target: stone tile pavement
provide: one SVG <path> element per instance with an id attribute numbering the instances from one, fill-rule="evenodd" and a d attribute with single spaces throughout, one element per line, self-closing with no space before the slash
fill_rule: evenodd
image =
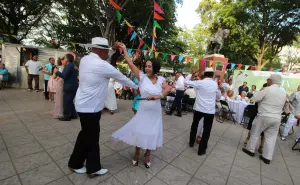
<path id="1" fill-rule="evenodd" d="M 148 170 L 142 165 L 133 168 L 130 160 L 135 148 L 111 139 L 111 134 L 123 125 L 133 116 L 130 106 L 131 101 L 119 101 L 119 112 L 113 116 L 104 112 L 101 121 L 100 149 L 103 168 L 109 168 L 109 174 L 91 179 L 86 176 L 73 173 L 67 167 L 68 160 L 73 148 L 80 125 L 79 120 L 68 122 L 60 122 L 52 118 L 50 114 L 53 103 L 44 100 L 41 93 L 28 92 L 24 90 L 6 89 L 0 91 L 0 185 L 41 185 L 45 184 L 54 185 L 142 185 L 209 185 L 257 185 L 262 184 L 267 185 L 300 184 L 300 152 L 290 150 L 294 142 L 292 135 L 285 143 L 278 138 L 274 159 L 270 165 L 266 165 L 259 160 L 258 155 L 252 158 L 242 152 L 243 142 L 248 132 L 239 125 L 230 123 L 214 123 L 208 149 L 208 154 L 204 156 L 198 156 L 195 148 L 188 148 L 189 129 L 192 119 L 191 113 L 180 118 L 173 116 L 164 116 L 164 146 L 153 152 L 152 167 Z"/>

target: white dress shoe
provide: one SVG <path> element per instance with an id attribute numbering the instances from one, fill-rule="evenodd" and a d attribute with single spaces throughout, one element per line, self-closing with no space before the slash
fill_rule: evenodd
<path id="1" fill-rule="evenodd" d="M 94 173 L 90 174 L 87 174 L 91 177 L 92 177 L 106 174 L 108 171 L 107 169 L 102 169 Z"/>
<path id="2" fill-rule="evenodd" d="M 73 171 L 79 174 L 82 174 L 87 172 L 87 171 L 86 167 L 83 167 L 79 169 L 73 169 L 71 168 Z"/>

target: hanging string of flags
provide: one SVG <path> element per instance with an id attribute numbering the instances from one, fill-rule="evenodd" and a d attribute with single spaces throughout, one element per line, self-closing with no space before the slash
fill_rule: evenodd
<path id="1" fill-rule="evenodd" d="M 158 14 L 164 14 L 164 12 L 160 7 L 156 1 L 154 0 L 154 6 L 153 23 L 153 33 L 152 46 L 152 50 L 156 51 L 156 41 L 157 39 L 156 28 L 161 29 L 162 29 L 158 22 L 156 21 L 161 20 L 165 20 L 165 18 Z"/>

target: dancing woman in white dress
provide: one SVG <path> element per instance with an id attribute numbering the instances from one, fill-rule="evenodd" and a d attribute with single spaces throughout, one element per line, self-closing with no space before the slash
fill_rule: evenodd
<path id="1" fill-rule="evenodd" d="M 132 72 L 139 82 L 139 90 L 142 98 L 147 100 L 141 100 L 136 115 L 125 125 L 114 133 L 113 133 L 112 137 L 133 146 L 136 146 L 135 154 L 132 160 L 133 165 L 137 166 L 138 164 L 140 149 L 141 148 L 146 150 L 145 156 L 145 160 L 144 164 L 146 168 L 150 168 L 150 151 L 162 146 L 163 142 L 163 135 L 162 114 L 160 98 L 165 96 L 169 93 L 170 89 L 166 81 L 163 77 L 157 75 L 160 69 L 160 65 L 159 61 L 155 60 L 150 60 L 146 62 L 145 71 L 145 75 L 135 66 L 127 52 L 126 46 L 122 43 L 118 43 L 117 45 L 124 50 L 124 56 Z"/>
<path id="2" fill-rule="evenodd" d="M 109 81 L 108 87 L 107 92 L 108 90 L 105 100 L 105 107 L 110 110 L 110 113 L 113 114 L 114 114 L 114 112 L 117 108 L 117 104 L 115 91 L 114 86 L 115 80 L 111 78 Z"/>

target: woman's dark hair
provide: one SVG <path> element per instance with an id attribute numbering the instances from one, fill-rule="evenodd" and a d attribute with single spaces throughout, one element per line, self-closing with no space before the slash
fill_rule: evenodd
<path id="1" fill-rule="evenodd" d="M 54 69 L 58 66 L 54 65 L 53 64 L 51 72 L 51 77 L 54 73 Z"/>
<path id="2" fill-rule="evenodd" d="M 74 58 L 73 55 L 69 54 L 66 54 L 65 56 L 66 60 L 67 58 L 69 62 L 73 63 L 74 62 Z"/>
<path id="3" fill-rule="evenodd" d="M 154 74 L 158 74 L 160 70 L 161 66 L 160 62 L 158 60 L 154 59 L 151 59 L 147 61 L 150 61 L 152 64 L 152 73 Z"/>
<path id="4" fill-rule="evenodd" d="M 57 60 L 57 66 L 61 66 L 62 64 L 62 58 L 59 57 Z"/>
<path id="5" fill-rule="evenodd" d="M 256 85 L 251 85 L 255 87 L 256 90 Z"/>

